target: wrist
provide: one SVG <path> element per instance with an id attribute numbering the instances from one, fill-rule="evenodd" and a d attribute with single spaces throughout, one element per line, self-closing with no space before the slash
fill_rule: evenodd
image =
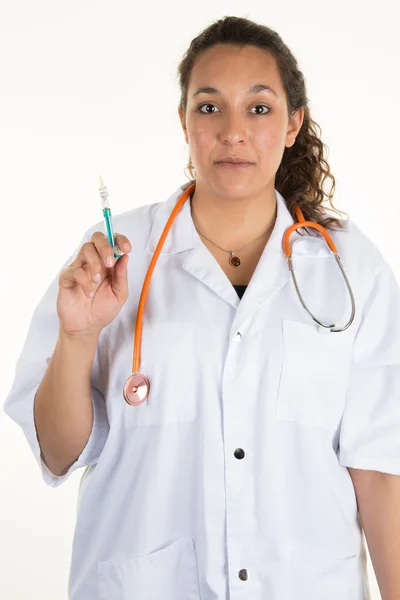
<path id="1" fill-rule="evenodd" d="M 59 331 L 59 339 L 61 343 L 77 345 L 81 345 L 88 346 L 92 345 L 97 346 L 98 341 L 101 333 L 101 330 L 89 332 L 84 332 L 74 333 L 66 332 L 60 328 Z"/>

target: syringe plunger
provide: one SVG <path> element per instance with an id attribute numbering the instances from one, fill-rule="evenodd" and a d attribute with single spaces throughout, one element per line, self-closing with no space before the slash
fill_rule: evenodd
<path id="1" fill-rule="evenodd" d="M 103 210 L 108 209 L 110 208 L 108 200 L 108 191 L 105 185 L 104 184 L 102 176 L 100 176 L 100 186 L 99 190 L 101 199 L 102 205 Z"/>

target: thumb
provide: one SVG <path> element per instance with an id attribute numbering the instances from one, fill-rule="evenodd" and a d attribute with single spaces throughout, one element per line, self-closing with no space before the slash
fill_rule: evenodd
<path id="1" fill-rule="evenodd" d="M 117 260 L 114 266 L 112 276 L 112 287 L 115 294 L 119 297 L 126 297 L 128 294 L 127 267 L 128 265 L 129 255 L 125 253 L 122 257 Z"/>

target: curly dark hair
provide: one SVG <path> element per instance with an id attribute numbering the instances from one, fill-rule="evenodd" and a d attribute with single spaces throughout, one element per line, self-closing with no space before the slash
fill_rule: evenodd
<path id="1" fill-rule="evenodd" d="M 323 204 L 326 196 L 335 213 L 348 214 L 335 208 L 332 203 L 335 186 L 335 179 L 324 156 L 325 146 L 316 132 L 317 128 L 321 131 L 320 126 L 311 118 L 306 91 L 306 83 L 293 54 L 276 32 L 268 27 L 245 18 L 231 16 L 227 16 L 211 24 L 192 40 L 178 67 L 178 76 L 181 93 L 180 104 L 182 111 L 186 113 L 188 88 L 191 73 L 197 59 L 205 50 L 218 44 L 233 45 L 240 47 L 253 46 L 270 53 L 274 56 L 286 96 L 289 116 L 300 108 L 304 108 L 304 119 L 300 130 L 292 147 L 285 148 L 282 159 L 275 178 L 275 187 L 282 195 L 293 218 L 297 221 L 294 202 L 300 207 L 306 220 L 314 221 L 330 230 L 343 228 L 343 220 L 328 215 Z M 326 178 L 331 180 L 330 192 L 326 193 L 322 187 Z M 195 180 L 193 166 L 189 157 L 188 169 L 193 183 Z"/>

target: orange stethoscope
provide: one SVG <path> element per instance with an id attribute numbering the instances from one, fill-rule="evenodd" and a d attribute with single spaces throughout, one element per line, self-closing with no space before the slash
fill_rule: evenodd
<path id="1" fill-rule="evenodd" d="M 306 311 L 318 325 L 327 328 L 332 332 L 338 332 L 346 330 L 354 320 L 355 312 L 355 304 L 353 292 L 334 244 L 326 229 L 317 223 L 305 220 L 301 209 L 295 204 L 295 210 L 298 221 L 288 228 L 283 235 L 283 248 L 297 293 L 302 304 Z M 327 325 L 315 318 L 307 307 L 300 292 L 294 272 L 289 239 L 291 234 L 298 229 L 306 227 L 313 228 L 323 235 L 339 266 L 346 283 L 351 298 L 352 312 L 348 322 L 343 328 L 336 328 L 335 324 Z M 183 204 L 195 189 L 196 183 L 192 183 L 181 195 L 171 213 L 162 233 L 150 263 L 144 282 L 139 302 L 135 330 L 135 334 L 133 360 L 132 373 L 125 383 L 123 393 L 125 401 L 132 406 L 136 406 L 142 404 L 148 396 L 150 388 L 149 379 L 144 375 L 139 373 L 143 315 L 149 284 L 159 255 L 174 221 Z"/>

